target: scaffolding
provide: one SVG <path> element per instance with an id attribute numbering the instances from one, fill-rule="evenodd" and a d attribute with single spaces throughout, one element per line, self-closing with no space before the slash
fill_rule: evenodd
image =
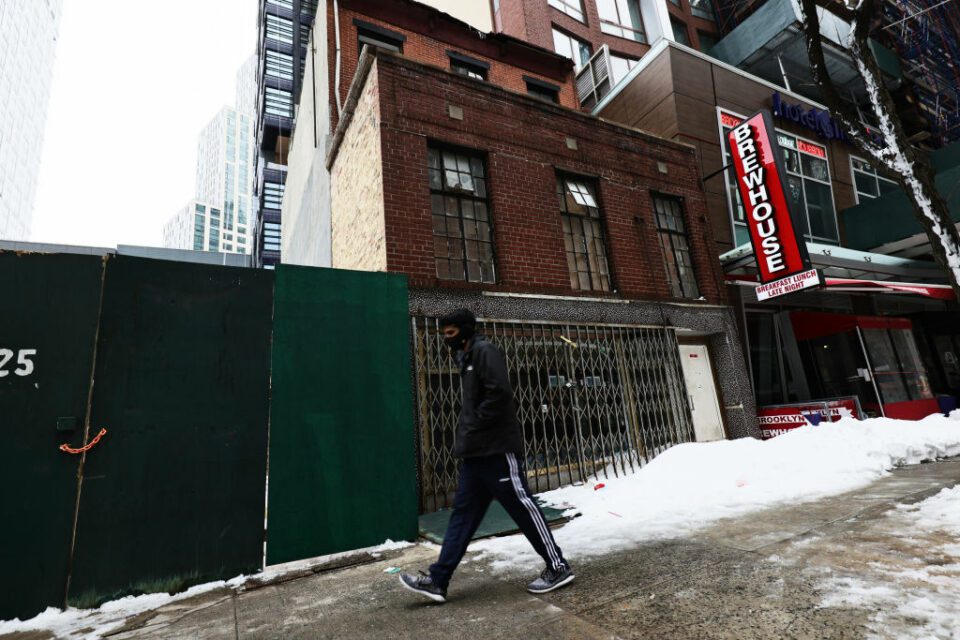
<path id="1" fill-rule="evenodd" d="M 900 60 L 904 77 L 908 80 L 914 102 L 928 123 L 930 136 L 926 141 L 930 146 L 939 147 L 960 140 L 960 0 L 881 0 L 880 16 L 870 32 L 873 38 L 896 53 Z M 768 1 L 766 0 L 712 0 L 721 37 L 727 35 Z M 845 15 L 842 5 L 838 3 L 837 15 Z M 824 4 L 830 6 L 830 0 L 826 0 Z"/>
<path id="2" fill-rule="evenodd" d="M 884 0 L 881 27 L 877 30 L 884 35 L 878 39 L 895 50 L 901 60 L 904 74 L 913 82 L 915 99 L 930 123 L 935 146 L 941 146 L 960 140 L 960 0 Z"/>
<path id="3" fill-rule="evenodd" d="M 747 18 L 757 9 L 764 4 L 768 0 L 713 0 L 713 3 L 718 27 L 721 37 L 728 34 Z"/>

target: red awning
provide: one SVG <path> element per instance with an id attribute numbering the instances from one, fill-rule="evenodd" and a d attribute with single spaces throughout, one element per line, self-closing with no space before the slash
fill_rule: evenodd
<path id="1" fill-rule="evenodd" d="M 790 316 L 796 340 L 805 340 L 842 333 L 858 327 L 866 329 L 911 329 L 912 323 L 909 319 L 897 317 L 861 316 L 824 312 L 792 311 Z"/>
<path id="2" fill-rule="evenodd" d="M 952 301 L 957 299 L 950 285 L 896 282 L 871 280 L 825 277 L 826 289 L 835 292 L 846 292 L 902 294 L 918 295 L 935 299 Z M 757 281 L 748 276 L 736 275 L 727 275 L 726 280 L 733 283 L 757 287 Z"/>
<path id="3" fill-rule="evenodd" d="M 837 291 L 861 292 L 868 291 L 889 293 L 912 294 L 943 300 L 956 300 L 955 295 L 950 285 L 924 284 L 868 280 L 837 278 L 826 277 L 826 288 Z"/>

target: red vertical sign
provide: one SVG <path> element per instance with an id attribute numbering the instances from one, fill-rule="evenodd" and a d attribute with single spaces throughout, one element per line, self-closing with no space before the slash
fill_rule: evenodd
<path id="1" fill-rule="evenodd" d="M 739 190 L 744 208 L 761 284 L 757 291 L 758 299 L 770 298 L 821 284 L 819 273 L 811 268 L 806 246 L 794 226 L 786 180 L 786 172 L 769 112 L 763 110 L 742 122 L 729 132 L 728 139 Z"/>

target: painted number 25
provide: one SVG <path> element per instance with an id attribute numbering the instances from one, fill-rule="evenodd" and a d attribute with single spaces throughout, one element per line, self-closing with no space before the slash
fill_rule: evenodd
<path id="1" fill-rule="evenodd" d="M 34 370 L 34 363 L 32 359 L 37 353 L 37 349 L 22 349 L 15 353 L 12 349 L 0 348 L 0 378 L 7 377 L 10 373 L 7 366 L 16 354 L 17 359 L 16 362 L 17 366 L 13 371 L 14 374 L 21 377 L 25 377 L 31 375 Z"/>

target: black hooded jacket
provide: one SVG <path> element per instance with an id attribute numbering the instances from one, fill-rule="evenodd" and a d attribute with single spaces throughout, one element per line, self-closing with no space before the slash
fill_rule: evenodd
<path id="1" fill-rule="evenodd" d="M 523 452 L 523 440 L 521 427 L 516 415 L 515 401 L 504 358 L 498 348 L 481 335 L 475 335 L 470 341 L 468 351 L 459 354 L 462 389 L 462 404 L 453 453 L 457 457 L 476 457 L 498 454 Z"/>

